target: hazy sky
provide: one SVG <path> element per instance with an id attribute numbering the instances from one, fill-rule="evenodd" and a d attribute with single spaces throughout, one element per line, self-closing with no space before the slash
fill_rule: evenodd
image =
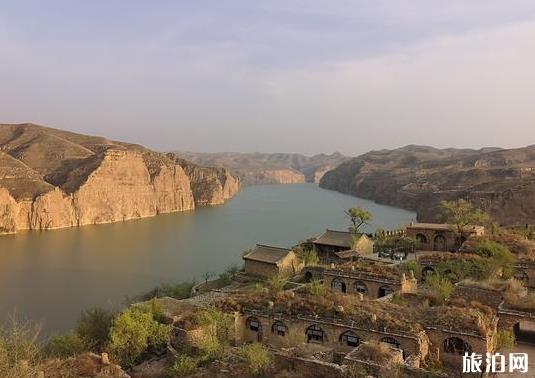
<path id="1" fill-rule="evenodd" d="M 353 155 L 373 149 L 390 148 L 413 143 L 442 147 L 521 146 L 535 143 L 535 0 L 346 0 L 268 0 L 214 0 L 136 1 L 130 0 L 0 1 L 0 123 L 31 122 L 143 144 L 161 150 L 299 152 L 309 153 L 338 151 Z"/>

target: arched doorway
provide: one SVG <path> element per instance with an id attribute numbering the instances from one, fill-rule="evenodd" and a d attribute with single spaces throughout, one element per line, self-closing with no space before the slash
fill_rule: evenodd
<path id="1" fill-rule="evenodd" d="M 427 266 L 422 269 L 422 281 L 425 282 L 426 278 L 435 273 L 435 269 L 433 267 Z"/>
<path id="2" fill-rule="evenodd" d="M 311 282 L 313 280 L 313 276 L 312 272 L 308 271 L 305 273 L 305 277 L 304 277 L 306 282 Z"/>
<path id="3" fill-rule="evenodd" d="M 364 282 L 360 281 L 356 281 L 354 284 L 355 291 L 359 293 L 366 294 L 368 293 L 368 289 L 366 284 Z"/>
<path id="4" fill-rule="evenodd" d="M 346 286 L 345 282 L 340 279 L 336 278 L 334 278 L 331 282 L 331 287 L 334 289 L 343 293 L 346 293 Z"/>
<path id="5" fill-rule="evenodd" d="M 394 291 L 391 287 L 387 286 L 381 286 L 378 290 L 378 298 L 379 298 L 392 294 Z"/>
<path id="6" fill-rule="evenodd" d="M 356 334 L 352 331 L 344 331 L 340 336 L 339 340 L 341 344 L 350 347 L 357 347 L 361 342 L 361 338 Z"/>
<path id="7" fill-rule="evenodd" d="M 415 237 L 417 244 L 416 242 L 417 249 L 424 250 L 425 250 L 428 248 L 427 243 L 428 245 L 428 241 L 427 236 L 421 233 L 417 233 Z"/>
<path id="8" fill-rule="evenodd" d="M 326 340 L 326 336 L 325 333 L 320 326 L 314 324 L 307 328 L 306 332 L 307 340 L 308 343 L 312 342 L 315 343 L 322 343 Z"/>
<path id="9" fill-rule="evenodd" d="M 436 235 L 434 239 L 434 243 L 433 250 L 438 251 L 446 251 L 446 239 L 443 235 L 439 234 L 440 235 Z"/>
<path id="10" fill-rule="evenodd" d="M 458 355 L 463 355 L 466 353 L 472 353 L 472 349 L 470 345 L 465 341 L 460 338 L 456 337 L 451 337 L 444 340 L 443 347 L 445 353 L 457 354 Z"/>

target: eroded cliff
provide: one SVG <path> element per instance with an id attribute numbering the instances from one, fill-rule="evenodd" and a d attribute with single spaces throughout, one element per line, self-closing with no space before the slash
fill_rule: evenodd
<path id="1" fill-rule="evenodd" d="M 199 167 L 192 169 L 186 160 L 181 164 L 163 154 L 148 150 L 141 146 L 111 141 L 97 137 L 89 137 L 34 125 L 0 125 L 0 233 L 12 233 L 22 230 L 42 230 L 93 224 L 108 223 L 152 216 L 163 213 L 192 210 L 197 206 L 221 204 L 239 191 L 239 181 L 227 171 L 219 168 Z"/>
<path id="2" fill-rule="evenodd" d="M 462 198 L 467 199 L 489 213 L 500 224 L 510 224 L 535 223 L 535 146 L 505 150 L 489 148 L 479 150 L 459 149 L 438 149 L 422 146 L 409 146 L 394 150 L 373 151 L 343 163 L 335 169 L 326 173 L 320 182 L 321 187 L 331 189 L 384 203 L 416 211 L 420 221 L 441 221 L 437 207 L 441 201 Z"/>

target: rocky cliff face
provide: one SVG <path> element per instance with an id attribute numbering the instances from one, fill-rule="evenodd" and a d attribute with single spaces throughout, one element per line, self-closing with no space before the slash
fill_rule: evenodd
<path id="1" fill-rule="evenodd" d="M 284 153 L 210 153 L 176 152 L 176 156 L 192 161 L 198 164 L 228 168 L 239 176 L 240 182 L 244 185 L 279 184 L 292 184 L 308 182 L 318 182 L 325 172 L 336 167 L 340 163 L 349 159 L 337 152 L 330 155 L 320 154 L 308 157 L 300 154 Z"/>
<path id="2" fill-rule="evenodd" d="M 465 198 L 491 214 L 496 221 L 503 224 L 535 223 L 535 146 L 518 149 L 503 150 L 491 148 L 477 150 L 435 149 L 430 147 L 408 146 L 395 150 L 373 151 L 343 163 L 335 169 L 326 173 L 320 182 L 321 187 L 335 190 L 384 203 L 416 211 L 420 221 L 437 221 L 441 219 L 436 207 L 443 200 Z"/>
<path id="3" fill-rule="evenodd" d="M 108 141 L 101 138 L 88 137 L 33 125 L 0 125 L 0 233 L 13 233 L 19 230 L 42 230 L 91 224 L 108 223 L 172 212 L 192 210 L 197 206 L 219 204 L 235 195 L 239 189 L 239 181 L 225 170 L 219 168 L 197 167 L 193 171 L 186 160 L 180 164 L 164 155 L 146 149 L 140 146 Z M 50 139 L 54 141 L 55 150 L 51 150 L 47 144 Z"/>
<path id="4" fill-rule="evenodd" d="M 231 174 L 226 168 L 209 168 L 198 165 L 179 158 L 171 153 L 167 155 L 183 167 L 191 181 L 191 185 L 193 190 L 193 196 L 195 200 L 195 204 L 199 206 L 214 205 L 222 204 L 228 199 L 232 197 L 239 191 L 240 185 L 239 179 Z"/>

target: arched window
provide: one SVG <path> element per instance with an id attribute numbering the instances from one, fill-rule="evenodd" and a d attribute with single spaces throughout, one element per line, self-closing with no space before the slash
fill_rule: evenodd
<path id="1" fill-rule="evenodd" d="M 378 297 L 380 298 L 389 295 L 394 291 L 391 287 L 387 286 L 383 286 L 379 288 L 378 293 Z"/>
<path id="2" fill-rule="evenodd" d="M 361 281 L 356 281 L 354 284 L 355 291 L 359 293 L 366 294 L 368 291 L 368 289 L 365 283 Z"/>
<path id="3" fill-rule="evenodd" d="M 246 321 L 246 325 L 248 329 L 254 332 L 258 332 L 261 331 L 262 327 L 260 321 L 255 317 L 248 317 Z"/>
<path id="4" fill-rule="evenodd" d="M 341 279 L 335 278 L 331 281 L 331 287 L 336 290 L 345 293 L 346 291 L 346 284 Z"/>
<path id="5" fill-rule="evenodd" d="M 343 333 L 340 336 L 339 340 L 341 344 L 352 347 L 356 347 L 361 344 L 361 339 L 352 331 L 347 331 Z"/>
<path id="6" fill-rule="evenodd" d="M 326 337 L 324 331 L 317 325 L 311 325 L 311 326 L 307 328 L 306 332 L 307 338 L 307 342 L 319 342 L 323 343 Z"/>
<path id="7" fill-rule="evenodd" d="M 288 329 L 286 325 L 280 321 L 275 321 L 272 326 L 272 333 L 279 336 L 286 336 L 288 332 Z"/>
<path id="8" fill-rule="evenodd" d="M 457 337 L 452 337 L 445 340 L 443 344 L 445 354 L 446 353 L 450 353 L 454 354 L 463 355 L 466 353 L 471 353 L 472 349 L 470 345 L 465 341 Z"/>
<path id="9" fill-rule="evenodd" d="M 380 341 L 398 349 L 400 349 L 401 345 L 397 340 L 391 337 L 385 337 L 380 340 Z"/>
<path id="10" fill-rule="evenodd" d="M 418 245 L 423 246 L 427 245 L 428 241 L 426 236 L 424 234 L 420 233 L 419 233 L 417 234 L 416 234 L 415 238 L 418 244 Z"/>

